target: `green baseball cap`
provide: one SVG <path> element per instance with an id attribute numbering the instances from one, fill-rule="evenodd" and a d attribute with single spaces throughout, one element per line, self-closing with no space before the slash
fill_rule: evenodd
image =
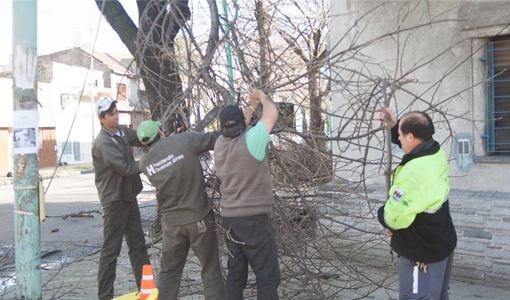
<path id="1" fill-rule="evenodd" d="M 137 129 L 137 135 L 139 140 L 145 145 L 146 145 L 152 142 L 158 134 L 158 131 L 162 124 L 161 122 L 157 121 L 148 120 L 141 123 L 140 123 Z"/>

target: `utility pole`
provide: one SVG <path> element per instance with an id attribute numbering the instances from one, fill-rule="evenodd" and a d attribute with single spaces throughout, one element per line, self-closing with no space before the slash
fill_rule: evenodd
<path id="1" fill-rule="evenodd" d="M 37 0 L 13 0 L 13 115 L 14 163 L 15 172 L 14 183 L 15 258 L 17 290 L 17 298 L 27 300 L 38 300 L 42 298 L 40 246 L 39 191 L 39 170 L 37 153 L 38 149 L 37 76 Z"/>

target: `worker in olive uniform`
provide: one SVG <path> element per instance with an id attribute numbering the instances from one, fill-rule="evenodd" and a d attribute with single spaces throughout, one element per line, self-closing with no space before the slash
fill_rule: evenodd
<path id="1" fill-rule="evenodd" d="M 161 268 L 157 282 L 160 299 L 171 300 L 177 300 L 183 270 L 190 247 L 202 265 L 201 275 L 204 286 L 204 295 L 206 300 L 224 300 L 225 286 L 221 270 L 214 215 L 212 210 L 212 206 L 205 193 L 205 185 L 199 155 L 213 149 L 214 144 L 219 135 L 218 132 L 201 133 L 193 132 L 186 132 L 184 123 L 180 117 L 166 120 L 166 131 L 171 135 L 167 137 L 161 127 L 161 123 L 156 121 L 145 121 L 140 124 L 137 130 L 138 137 L 142 143 L 149 146 L 149 150 L 140 160 L 140 169 L 147 177 L 156 189 L 156 195 L 163 233 L 163 251 L 161 259 Z"/>
<path id="2" fill-rule="evenodd" d="M 416 299 L 449 300 L 448 289 L 452 266 L 454 249 L 457 242 L 457 237 L 450 213 L 448 196 L 450 189 L 448 175 L 448 162 L 445 152 L 432 137 L 435 131 L 431 118 L 425 112 L 411 112 L 406 114 L 397 122 L 394 114 L 388 109 L 382 109 L 381 119 L 387 118 L 392 129 L 392 141 L 401 147 L 405 154 L 395 172 L 387 203 L 378 210 L 378 219 L 383 226 L 391 230 L 391 247 L 399 256 L 399 300 Z"/>
<path id="3" fill-rule="evenodd" d="M 101 130 L 95 140 L 92 149 L 92 155 L 95 174 L 95 182 L 102 208 L 103 216 L 103 243 L 100 255 L 98 275 L 98 300 L 108 300 L 113 298 L 117 258 L 121 251 L 122 244 L 124 236 L 129 249 L 128 253 L 137 287 L 140 289 L 143 265 L 150 263 L 146 247 L 139 209 L 136 197 L 143 188 L 138 164 L 134 159 L 131 146 L 145 146 L 138 141 L 135 131 L 119 124 L 119 114 L 116 107 L 116 101 L 109 98 L 102 98 L 97 105 L 97 112 L 101 125 Z"/>

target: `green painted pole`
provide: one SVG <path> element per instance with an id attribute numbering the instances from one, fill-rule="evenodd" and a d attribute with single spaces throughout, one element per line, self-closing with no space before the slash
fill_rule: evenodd
<path id="1" fill-rule="evenodd" d="M 235 86 L 233 74 L 233 69 L 232 54 L 230 40 L 230 28 L 228 20 L 228 8 L 226 0 L 222 0 L 224 15 L 224 30 L 226 34 L 226 43 L 225 43 L 227 63 L 229 80 L 229 89 L 231 97 L 231 104 L 235 104 Z"/>
<path id="2" fill-rule="evenodd" d="M 328 95 L 327 98 L 327 102 L 328 114 L 327 121 L 328 127 L 329 137 L 332 137 L 332 109 L 332 102 L 331 95 Z M 333 142 L 331 139 L 330 144 L 330 151 L 333 151 Z"/>
<path id="3" fill-rule="evenodd" d="M 41 300 L 42 296 L 40 246 L 39 191 L 38 185 L 39 171 L 37 153 L 38 149 L 37 144 L 38 140 L 37 83 L 37 0 L 13 0 L 13 118 L 14 172 L 15 170 L 14 185 L 15 258 L 16 272 L 16 284 L 17 298 L 27 300 Z"/>

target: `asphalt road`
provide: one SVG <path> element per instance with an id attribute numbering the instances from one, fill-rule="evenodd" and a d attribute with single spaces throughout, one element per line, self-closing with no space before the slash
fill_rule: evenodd
<path id="1" fill-rule="evenodd" d="M 46 194 L 46 221 L 41 224 L 41 251 L 58 250 L 66 251 L 78 246 L 95 247 L 100 247 L 102 236 L 100 206 L 93 180 L 94 174 L 79 175 L 63 177 L 54 179 Z M 14 242 L 14 214 L 13 209 L 14 193 L 12 185 L 2 185 L 0 189 L 0 229 L 0 244 L 1 248 L 13 246 Z M 82 217 L 78 216 L 63 218 L 67 215 L 83 213 Z M 47 186 L 48 180 L 43 182 Z"/>
<path id="2" fill-rule="evenodd" d="M 41 224 L 41 249 L 45 251 L 58 249 L 63 251 L 69 248 L 84 247 L 100 247 L 102 240 L 102 224 L 100 212 L 101 208 L 94 183 L 94 174 L 83 174 L 57 178 L 53 180 L 45 195 L 46 211 L 46 221 Z M 0 229 L 0 247 L 8 247 L 14 245 L 14 214 L 13 209 L 14 193 L 12 185 L 2 185 L 0 189 Z M 153 212 L 154 208 L 151 204 L 152 188 L 146 186 L 139 196 L 139 204 L 142 209 L 142 216 Z M 45 189 L 48 185 L 49 180 L 44 180 Z"/>
<path id="3" fill-rule="evenodd" d="M 101 208 L 94 182 L 94 174 L 83 174 L 54 178 L 45 196 L 46 210 L 46 221 L 40 224 L 42 263 L 51 267 L 60 263 L 74 261 L 74 260 L 99 251 L 102 243 L 102 229 Z M 7 270 L 10 274 L 14 269 L 14 214 L 13 210 L 14 192 L 12 185 L 0 185 L 0 254 L 2 266 L 2 278 Z M 139 203 L 142 215 L 148 220 L 155 210 L 152 198 L 151 187 L 146 187 L 139 197 Z M 44 180 L 45 189 L 48 186 L 49 180 Z"/>

